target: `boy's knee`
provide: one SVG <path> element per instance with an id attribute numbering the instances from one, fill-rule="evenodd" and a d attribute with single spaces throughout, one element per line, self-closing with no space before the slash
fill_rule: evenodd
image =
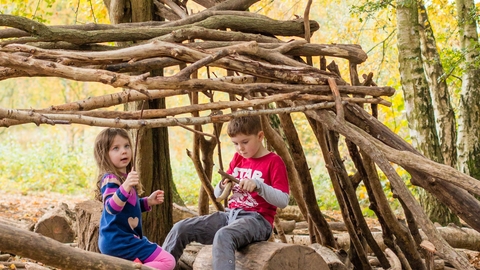
<path id="1" fill-rule="evenodd" d="M 189 226 L 185 219 L 180 221 L 174 224 L 171 230 L 172 231 L 174 231 L 178 233 L 182 233 L 189 230 Z"/>
<path id="2" fill-rule="evenodd" d="M 214 237 L 213 244 L 215 245 L 216 242 L 220 241 L 225 242 L 225 241 L 230 243 L 231 241 L 232 243 L 233 235 L 233 234 L 231 230 L 227 227 L 224 227 L 217 231 Z"/>

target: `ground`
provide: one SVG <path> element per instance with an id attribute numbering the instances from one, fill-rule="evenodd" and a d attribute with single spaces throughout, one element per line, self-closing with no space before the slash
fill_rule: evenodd
<path id="1" fill-rule="evenodd" d="M 13 191 L 3 192 L 4 193 L 0 197 L 0 218 L 4 218 L 27 223 L 36 223 L 40 217 L 42 217 L 44 213 L 52 207 L 56 206 L 62 203 L 68 204 L 69 208 L 73 209 L 76 203 L 89 199 L 83 196 L 64 195 L 57 193 L 22 193 Z"/>

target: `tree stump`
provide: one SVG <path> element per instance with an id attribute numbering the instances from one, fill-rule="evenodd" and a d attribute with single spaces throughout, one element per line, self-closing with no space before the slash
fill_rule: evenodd
<path id="1" fill-rule="evenodd" d="M 310 269 L 329 269 L 328 265 L 318 253 L 312 248 L 305 246 L 280 243 L 263 241 L 250 244 L 236 252 L 236 270 L 260 270 L 297 269 L 301 270 Z M 199 270 L 212 269 L 212 245 L 205 245 L 198 253 L 193 265 L 193 270 Z"/>
<path id="2" fill-rule="evenodd" d="M 75 232 L 73 228 L 75 221 L 75 216 L 73 212 L 69 209 L 67 204 L 63 203 L 58 206 L 45 213 L 39 220 L 35 225 L 34 232 L 38 233 L 42 235 L 56 240 L 63 243 L 72 243 L 75 239 Z"/>
<path id="3" fill-rule="evenodd" d="M 84 250 L 95 252 L 100 252 L 98 247 L 99 227 L 100 220 L 103 207 L 102 203 L 98 201 L 94 200 L 89 200 L 76 204 L 75 209 L 77 220 L 77 239 L 78 247 Z"/>

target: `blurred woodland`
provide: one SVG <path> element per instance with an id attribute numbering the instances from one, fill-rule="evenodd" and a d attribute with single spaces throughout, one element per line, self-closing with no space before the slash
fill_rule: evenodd
<path id="1" fill-rule="evenodd" d="M 3 7 L 0 23 L 7 27 L 1 31 L 0 65 L 3 90 L 0 99 L 0 136 L 19 145 L 53 138 L 65 142 L 67 151 L 89 155 L 88 147 L 100 127 L 114 126 L 132 129 L 132 136 L 139 141 L 137 162 L 143 178 L 160 180 L 145 182 L 147 191 L 157 189 L 171 190 L 164 205 L 145 217 L 145 227 L 150 239 L 161 242 L 173 223 L 173 203 L 182 177 L 172 165 L 183 159 L 191 164 L 199 179 L 198 214 L 206 214 L 213 208 L 223 211 L 223 206 L 212 197 L 212 185 L 219 176 L 213 171 L 222 169 L 232 152 L 221 139 L 223 123 L 243 113 L 238 109 L 249 108 L 262 117 L 268 145 L 288 163 L 293 200 L 307 224 L 310 246 L 317 243 L 336 251 L 342 267 L 360 269 L 382 268 L 387 269 L 475 269 L 472 259 L 454 247 L 437 226 L 452 223 L 479 231 L 480 204 L 475 196 L 480 195 L 477 170 L 478 132 L 478 57 L 477 10 L 473 1 L 423 3 L 410 1 L 349 3 L 324 3 L 277 1 L 204 1 L 184 2 L 154 1 L 150 3 L 106 1 L 69 2 L 51 0 L 28 6 L 19 0 Z M 349 236 L 349 248 L 341 247 L 318 204 L 325 190 L 318 190 L 319 182 L 327 182 L 329 193 L 333 194 Z M 368 212 L 380 222 L 384 246 L 378 244 L 363 216 Z M 203 268 L 202 259 L 208 264 L 207 246 L 197 252 L 193 268 Z M 60 267 L 87 267 L 79 263 L 68 264 L 51 258 L 45 263 Z M 103 264 L 112 263 L 107 258 L 70 252 L 63 256 L 86 256 Z M 286 243 L 280 221 L 276 221 L 278 243 Z M 293 254 L 290 246 L 271 244 L 270 248 Z M 17 251 L 14 240 L 4 239 L 7 249 Z M 22 256 L 46 260 L 37 254 L 23 251 Z M 88 189 L 90 175 L 86 174 L 80 189 Z M 15 231 L 10 237 L 17 240 L 26 235 Z M 48 180 L 69 187 L 54 175 Z M 316 249 L 322 256 L 310 259 L 326 262 L 326 255 Z M 53 241 L 47 255 L 59 251 Z M 2 176 L 1 182 L 14 183 L 8 176 Z M 2 157 L 7 149 L 9 145 L 1 145 Z M 373 254 L 379 264 L 373 263 L 368 254 Z M 346 258 L 339 255 L 341 250 L 347 250 Z M 286 255 L 285 263 L 296 260 Z M 397 210 L 407 222 L 398 219 Z M 311 173 L 323 171 L 319 178 Z M 86 236 L 82 241 L 95 241 Z M 251 254 L 257 254 L 253 244 Z"/>

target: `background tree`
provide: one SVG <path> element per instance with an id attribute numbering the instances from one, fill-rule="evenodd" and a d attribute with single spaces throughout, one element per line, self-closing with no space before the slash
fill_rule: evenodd
<path id="1" fill-rule="evenodd" d="M 420 29 L 419 16 L 426 18 L 426 13 L 420 11 L 416 1 L 397 1 L 397 32 L 401 81 L 408 122 L 413 146 L 427 157 L 441 163 L 445 162 L 443 155 L 439 136 L 437 130 L 434 112 L 439 112 L 439 110 L 434 110 L 433 105 L 432 96 L 439 97 L 430 92 L 437 93 L 436 89 L 430 89 L 424 67 L 424 62 L 427 65 L 435 63 L 435 59 L 431 57 L 431 54 L 422 53 L 422 47 L 432 46 L 426 38 L 426 32 L 424 28 Z M 431 220 L 445 225 L 452 222 L 459 223 L 458 218 L 450 212 L 447 207 L 439 203 L 436 199 L 423 189 L 418 189 L 421 202 Z M 430 68 L 428 73 L 430 81 L 440 78 L 442 74 L 437 74 Z M 451 137 L 452 130 L 448 130 L 447 133 L 442 129 L 443 140 L 447 134 Z M 412 183 L 415 184 L 415 179 L 412 177 Z M 451 161 L 451 156 L 446 153 Z"/>
<path id="2" fill-rule="evenodd" d="M 164 203 L 144 214 L 143 224 L 146 236 L 152 241 L 161 244 L 173 225 L 172 211 L 173 195 L 173 182 L 170 161 L 170 155 L 168 139 L 168 131 L 166 127 L 147 129 L 134 130 L 131 133 L 133 140 L 136 144 L 134 149 L 136 158 L 135 163 L 135 168 L 139 171 L 146 194 L 150 194 L 155 190 L 160 189 L 165 191 L 165 198 Z M 154 0 L 139 0 L 125 1 L 105 0 L 104 3 L 108 10 L 111 23 L 114 24 L 132 22 L 138 22 L 159 21 L 164 20 L 157 16 L 155 12 Z M 165 98 L 153 99 L 153 100 L 133 102 L 127 105 L 125 109 L 134 111 L 138 110 L 155 109 L 165 109 Z M 153 76 L 163 76 L 163 69 L 151 71 Z"/>
<path id="3" fill-rule="evenodd" d="M 458 16 L 459 34 L 459 39 L 461 43 L 461 48 L 464 61 L 462 65 L 462 69 L 463 73 L 458 118 L 458 153 L 459 169 L 464 172 L 480 180 L 480 82 L 480 72 L 479 49 L 480 49 L 477 30 L 478 11 L 473 0 L 456 0 L 456 4 Z"/>

